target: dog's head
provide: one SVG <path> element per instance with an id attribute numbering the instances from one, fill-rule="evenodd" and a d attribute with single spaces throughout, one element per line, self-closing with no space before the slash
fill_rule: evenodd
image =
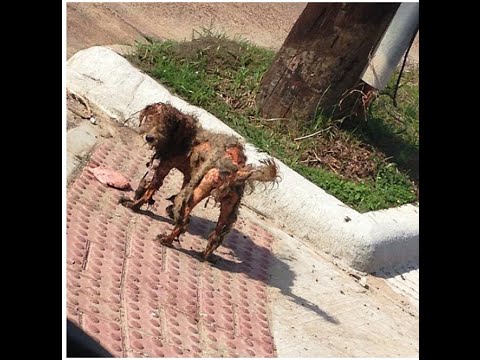
<path id="1" fill-rule="evenodd" d="M 194 117 L 184 114 L 169 104 L 157 103 L 148 106 L 140 112 L 140 133 L 144 135 L 145 141 L 155 150 L 158 157 L 164 157 L 172 154 L 176 154 L 188 151 L 198 130 L 198 122 Z"/>

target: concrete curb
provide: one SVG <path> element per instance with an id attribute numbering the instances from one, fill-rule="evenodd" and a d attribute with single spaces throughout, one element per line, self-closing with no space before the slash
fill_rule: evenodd
<path id="1" fill-rule="evenodd" d="M 67 131 L 67 171 L 66 173 L 68 182 L 75 173 L 75 172 L 87 154 L 89 154 L 97 142 L 97 138 L 99 134 L 98 130 L 93 125 L 88 122 L 84 122 L 79 126 Z"/>
<path id="2" fill-rule="evenodd" d="M 419 247 L 419 208 L 412 205 L 361 214 L 344 204 L 277 160 L 280 165 L 282 180 L 276 187 L 265 190 L 261 189 L 245 197 L 243 202 L 248 206 L 272 219 L 275 223 L 307 242 L 315 249 L 328 253 L 337 258 L 344 264 L 357 270 L 371 273 L 386 267 L 404 264 L 409 261 L 418 261 Z M 138 125 L 138 112 L 149 104 L 157 102 L 168 102 L 185 113 L 195 114 L 204 128 L 217 132 L 228 133 L 243 139 L 240 135 L 205 110 L 192 105 L 173 95 L 164 87 L 148 76 L 132 66 L 129 62 L 115 52 L 104 47 L 94 47 L 80 51 L 72 56 L 67 63 L 67 86 L 70 91 L 83 96 L 111 117 L 134 128 Z M 266 156 L 247 142 L 246 147 L 249 162 L 255 163 Z"/>

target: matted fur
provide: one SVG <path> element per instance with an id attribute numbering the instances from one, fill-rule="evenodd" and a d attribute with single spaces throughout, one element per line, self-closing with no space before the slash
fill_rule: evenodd
<path id="1" fill-rule="evenodd" d="M 206 259 L 221 243 L 230 230 L 237 218 L 239 206 L 247 183 L 251 186 L 256 182 L 274 182 L 278 180 L 278 168 L 273 159 L 263 160 L 261 166 L 248 165 L 243 146 L 236 137 L 209 132 L 201 128 L 196 118 L 185 114 L 168 104 L 158 103 L 147 106 L 140 114 L 140 131 L 154 151 L 152 159 L 147 165 L 149 169 L 136 189 L 134 200 L 122 199 L 122 203 L 136 211 L 145 203 L 152 204 L 154 193 L 162 186 L 164 178 L 174 167 L 185 175 L 181 191 L 169 199 L 173 202 L 166 210 L 174 222 L 175 227 L 169 235 L 158 235 L 163 244 L 170 245 L 185 231 L 191 211 L 200 201 L 209 196 L 213 197 L 220 205 L 220 213 L 216 228 L 209 236 L 207 246 L 202 255 Z"/>

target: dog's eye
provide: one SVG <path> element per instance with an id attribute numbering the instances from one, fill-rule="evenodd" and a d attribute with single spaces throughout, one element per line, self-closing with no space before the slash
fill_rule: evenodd
<path id="1" fill-rule="evenodd" d="M 152 142 L 154 141 L 154 137 L 152 135 L 148 134 L 145 136 L 145 140 L 148 142 Z"/>

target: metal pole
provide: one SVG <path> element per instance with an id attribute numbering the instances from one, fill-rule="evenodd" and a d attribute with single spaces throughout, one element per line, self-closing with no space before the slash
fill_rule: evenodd
<path id="1" fill-rule="evenodd" d="M 379 43 L 361 78 L 366 83 L 379 90 L 383 90 L 386 86 L 391 77 L 393 72 L 399 63 L 403 55 L 408 48 L 413 38 L 418 30 L 419 18 L 419 3 L 402 3 L 397 11 Z"/>

